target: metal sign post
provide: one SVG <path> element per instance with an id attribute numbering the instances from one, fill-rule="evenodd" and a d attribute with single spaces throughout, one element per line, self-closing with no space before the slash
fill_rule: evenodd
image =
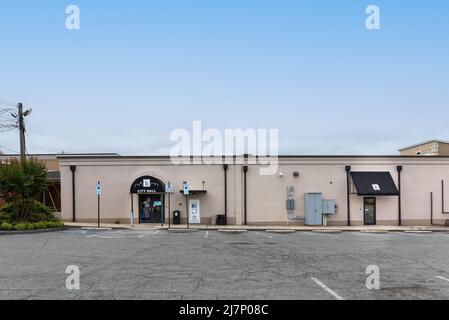
<path id="1" fill-rule="evenodd" d="M 98 206 L 98 228 L 100 228 L 100 200 L 102 189 L 100 181 L 98 181 L 96 186 L 96 190 Z"/>
<path id="2" fill-rule="evenodd" d="M 183 194 L 185 195 L 186 207 L 187 225 L 187 229 L 189 229 L 189 215 L 188 204 L 189 186 L 187 182 L 183 182 Z"/>
<path id="3" fill-rule="evenodd" d="M 189 229 L 189 220 L 190 216 L 189 218 L 188 202 L 188 195 L 186 195 L 185 198 L 186 204 L 187 220 L 187 229 Z"/>
<path id="4" fill-rule="evenodd" d="M 169 181 L 165 191 L 168 195 L 168 214 L 169 230 L 171 227 L 171 195 L 174 191 L 173 187 L 172 187 L 170 182 Z"/>

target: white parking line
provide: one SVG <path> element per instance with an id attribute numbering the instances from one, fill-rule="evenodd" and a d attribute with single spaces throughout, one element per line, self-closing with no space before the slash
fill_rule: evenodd
<path id="1" fill-rule="evenodd" d="M 205 239 L 207 239 L 209 234 L 209 231 L 206 231 L 204 238 Z"/>
<path id="2" fill-rule="evenodd" d="M 435 276 L 436 278 L 449 282 L 449 279 L 441 276 Z"/>
<path id="3" fill-rule="evenodd" d="M 322 282 L 319 280 L 313 277 L 310 278 L 321 287 L 338 300 L 344 300 L 344 298 L 339 295 L 333 290 L 331 289 Z"/>
<path id="4" fill-rule="evenodd" d="M 118 237 L 105 236 L 101 235 L 90 235 L 85 238 L 90 238 L 94 237 L 98 238 L 111 239 L 117 239 L 124 238 L 120 236 Z"/>

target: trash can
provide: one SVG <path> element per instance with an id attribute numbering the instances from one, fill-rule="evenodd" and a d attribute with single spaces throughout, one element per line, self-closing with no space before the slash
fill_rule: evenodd
<path id="1" fill-rule="evenodd" d="M 181 224 L 181 212 L 179 210 L 175 210 L 174 212 L 173 210 L 173 224 L 177 225 Z"/>
<path id="2" fill-rule="evenodd" d="M 226 216 L 224 215 L 217 215 L 216 220 L 216 225 L 226 225 Z"/>

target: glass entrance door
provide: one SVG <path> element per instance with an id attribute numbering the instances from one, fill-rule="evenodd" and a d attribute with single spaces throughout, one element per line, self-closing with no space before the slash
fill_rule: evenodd
<path id="1" fill-rule="evenodd" d="M 147 194 L 143 195 L 139 195 L 139 223 L 164 223 L 165 221 L 164 207 L 163 198 L 163 194 Z"/>
<path id="2" fill-rule="evenodd" d="M 364 198 L 364 224 L 367 225 L 376 225 L 376 198 L 372 197 L 366 197 L 368 198 Z"/>

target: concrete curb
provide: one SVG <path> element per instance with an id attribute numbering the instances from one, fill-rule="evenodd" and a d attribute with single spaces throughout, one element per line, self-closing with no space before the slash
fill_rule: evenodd
<path id="1" fill-rule="evenodd" d="M 385 234 L 390 232 L 387 230 L 361 230 L 360 233 L 364 233 L 377 234 Z"/>
<path id="2" fill-rule="evenodd" d="M 111 228 L 105 228 L 99 227 L 101 228 L 96 227 L 98 228 L 92 227 L 83 227 L 80 229 L 85 230 L 93 230 L 106 231 L 110 231 L 113 229 Z"/>
<path id="3" fill-rule="evenodd" d="M 407 230 L 403 232 L 405 233 L 420 234 L 428 234 L 433 232 L 429 230 Z"/>
<path id="4" fill-rule="evenodd" d="M 168 232 L 175 233 L 186 233 L 197 232 L 200 230 L 196 229 L 167 229 Z"/>
<path id="5" fill-rule="evenodd" d="M 240 229 L 242 230 L 236 229 L 218 229 L 217 231 L 222 233 L 237 234 L 243 233 L 248 231 L 249 230 Z"/>
<path id="6" fill-rule="evenodd" d="M 267 233 L 271 233 L 284 234 L 289 234 L 294 233 L 297 231 L 295 230 L 279 230 L 273 229 L 275 230 L 266 230 Z"/>
<path id="7" fill-rule="evenodd" d="M 343 230 L 326 230 L 316 229 L 311 231 L 314 233 L 318 233 L 335 234 L 339 234 L 343 232 Z"/>
<path id="8" fill-rule="evenodd" d="M 0 236 L 5 235 L 13 235 L 28 234 L 45 233 L 61 231 L 68 230 L 68 228 L 54 228 L 50 229 L 46 229 L 28 230 L 12 230 L 10 231 L 0 230 Z"/>

